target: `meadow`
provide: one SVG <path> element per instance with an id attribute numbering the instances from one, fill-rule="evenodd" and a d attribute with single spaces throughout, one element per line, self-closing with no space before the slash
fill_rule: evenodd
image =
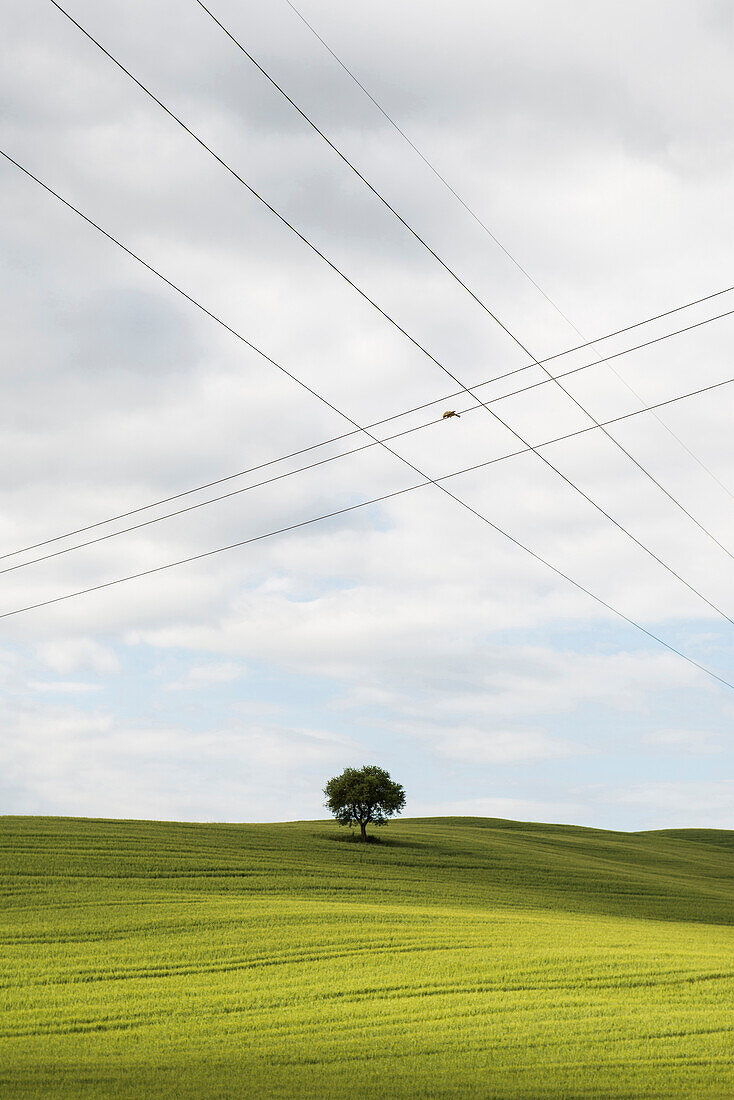
<path id="1" fill-rule="evenodd" d="M 1 945 L 0 1096 L 12 1098 L 145 1098 L 318 1097 L 380 1100 L 395 1097 L 571 1098 L 734 1097 L 734 833 L 699 830 L 632 834 L 471 818 L 404 820 L 382 829 L 380 843 L 362 845 L 329 821 L 262 825 L 181 824 L 134 821 L 0 817 Z"/>

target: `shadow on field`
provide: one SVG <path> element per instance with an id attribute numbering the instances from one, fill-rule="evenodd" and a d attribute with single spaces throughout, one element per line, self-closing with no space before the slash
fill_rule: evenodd
<path id="1" fill-rule="evenodd" d="M 362 852 L 371 868 L 383 863 L 393 874 L 403 874 L 412 896 L 460 898 L 467 903 L 545 908 L 670 921 L 690 921 L 734 925 L 734 868 L 730 856 L 730 834 L 706 830 L 635 834 L 531 823 L 465 819 L 415 820 L 400 821 L 387 831 L 371 833 L 364 843 L 358 831 L 325 827 L 309 834 L 325 860 L 341 851 L 345 857 L 337 874 L 360 866 Z"/>
<path id="2" fill-rule="evenodd" d="M 360 835 L 353 832 L 336 834 L 323 832 L 314 834 L 318 839 L 333 843 L 352 845 L 358 848 L 363 848 L 368 845 L 386 848 L 413 849 L 426 850 L 435 848 L 435 844 L 404 839 L 393 836 L 368 835 L 365 842 L 361 839 Z"/>
<path id="3" fill-rule="evenodd" d="M 177 901 L 187 891 L 219 897 L 266 891 L 317 897 L 397 899 L 459 905 L 547 909 L 660 920 L 734 925 L 734 833 L 701 829 L 632 834 L 554 825 L 467 818 L 406 819 L 372 831 L 364 844 L 358 831 L 343 829 L 326 820 L 259 824 L 189 823 L 0 816 L 0 861 L 6 882 L 23 897 L 30 881 L 49 883 L 49 891 L 68 883 L 80 897 L 96 897 L 97 889 L 112 898 L 113 885 L 124 898 L 133 880 L 144 890 L 175 890 Z"/>

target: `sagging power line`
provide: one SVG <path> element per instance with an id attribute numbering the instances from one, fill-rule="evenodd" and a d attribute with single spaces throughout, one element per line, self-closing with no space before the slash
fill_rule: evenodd
<path id="1" fill-rule="evenodd" d="M 477 404 L 457 412 L 453 411 L 428 422 L 408 428 L 379 440 L 374 440 L 344 452 L 324 458 L 294 469 L 220 495 L 85 541 L 66 548 L 60 549 L 17 564 L 0 568 L 0 575 L 9 573 L 65 555 L 156 524 L 164 521 L 281 481 L 301 473 L 309 471 L 438 424 L 448 417 L 456 417 L 474 412 L 483 406 Z M 729 378 L 698 389 L 604 421 L 605 425 L 617 424 L 664 407 L 716 390 L 734 383 L 734 378 Z M 533 449 L 528 447 L 504 454 L 463 469 L 460 473 L 475 472 L 528 453 Z M 598 425 L 592 424 L 536 444 L 536 448 L 543 448 L 567 441 L 598 430 Z M 275 464 L 283 460 L 275 459 L 269 465 Z"/>
<path id="2" fill-rule="evenodd" d="M 473 516 L 605 609 L 655 642 L 723 685 L 734 690 L 734 685 L 704 665 L 675 647 L 618 609 L 502 528 L 450 490 L 438 479 L 427 479 L 418 468 L 360 426 L 347 415 L 297 377 L 272 359 L 161 273 L 45 183 L 5 152 L 0 150 L 2 156 L 78 216 L 175 291 L 223 328 L 260 355 L 358 430 L 367 435 L 424 479 L 420 486 L 432 484 Z M 0 618 L 10 618 L 23 613 L 156 573 L 260 540 L 264 536 L 259 536 L 252 540 L 246 540 L 135 574 L 48 600 L 42 601 L 0 614 Z M 338 514 L 342 514 L 401 494 L 409 490 L 402 490 L 360 505 L 352 506 L 313 520 L 303 522 L 269 534 L 283 533 Z"/>
<path id="3" fill-rule="evenodd" d="M 675 647 L 622 612 L 507 532 L 446 488 L 443 482 L 469 471 L 459 470 L 435 479 L 427 479 L 419 483 L 355 504 L 351 505 L 220 547 L 115 579 L 1 613 L 0 620 L 15 617 L 22 614 L 116 586 L 201 560 L 290 532 L 396 498 L 429 485 L 434 485 L 491 528 L 601 606 L 641 632 L 650 639 L 729 689 L 734 690 L 734 684 Z"/>
<path id="4" fill-rule="evenodd" d="M 557 314 L 583 340 L 587 339 L 581 330 L 498 237 L 487 224 L 458 192 L 356 75 L 353 71 L 333 49 L 291 0 L 285 0 L 288 6 L 324 48 L 343 71 L 370 101 L 390 125 L 415 153 L 435 177 L 448 191 L 465 211 L 548 303 Z M 653 414 L 659 424 L 699 466 L 709 476 L 734 500 L 734 493 L 717 475 L 659 415 Z M 644 399 L 624 377 L 611 367 L 612 371 L 621 383 L 639 402 L 642 407 L 645 403 Z M 593 347 L 594 341 L 588 343 Z"/>
<path id="5" fill-rule="evenodd" d="M 217 153 L 170 108 L 166 105 L 55 0 L 49 0 L 62 14 L 148 97 L 154 102 L 256 199 L 348 285 L 429 360 L 485 408 L 490 417 L 518 440 L 523 446 L 531 449 L 536 457 L 568 486 L 655 562 L 730 624 L 734 626 L 734 618 L 706 596 L 602 506 L 531 444 L 527 439 L 494 411 L 455 374 L 400 324 L 336 264 L 331 260 Z M 498 318 L 462 283 L 464 287 L 528 356 L 537 362 L 534 357 Z M 449 273 L 453 274 L 436 253 L 422 242 Z M 713 536 L 700 524 L 701 529 L 713 540 Z M 402 461 L 407 461 L 401 456 L 395 455 Z"/>
<path id="6" fill-rule="evenodd" d="M 1 561 L 126 518 L 277 464 L 362 433 L 362 428 L 356 428 L 269 460 L 164 497 L 152 502 L 7 552 L 0 554 Z M 728 310 L 608 355 L 561 373 L 558 378 L 568 377 L 670 339 L 675 336 L 690 332 L 713 322 L 734 315 L 734 310 Z M 597 345 L 615 337 L 731 292 L 734 287 L 727 287 L 631 324 L 596 338 L 592 343 Z M 365 429 L 373 429 L 403 417 L 449 401 L 463 394 L 462 389 L 391 415 L 365 425 Z M 535 364 L 530 363 L 472 385 L 471 389 L 477 389 L 526 371 L 532 370 Z M 543 379 L 492 399 L 489 403 L 493 404 L 549 384 L 549 379 Z M 542 359 L 545 364 L 589 347 L 587 343 L 558 352 Z M 178 289 L 156 270 L 124 246 L 120 245 L 127 254 L 141 263 L 174 289 Z M 184 295 L 191 302 L 221 324 L 225 324 L 190 296 Z M 98 228 L 93 222 L 65 200 L 60 200 L 92 226 Z M 17 167 L 21 166 L 0 149 L 0 154 Z M 58 194 L 41 183 L 54 197 L 61 198 Z M 40 183 L 36 176 L 26 172 L 35 182 Z M 718 543 L 727 554 L 732 555 L 723 544 Z M 108 240 L 120 244 L 106 233 Z M 647 411 L 651 406 L 643 406 L 640 411 Z"/>
<path id="7" fill-rule="evenodd" d="M 282 86 L 247 49 L 202 0 L 194 0 L 198 5 L 236 47 L 267 80 L 308 125 L 328 146 L 360 181 L 439 265 L 533 362 L 553 381 L 575 406 L 599 428 L 607 439 L 676 507 L 704 534 L 722 548 L 721 544 L 703 524 L 664 486 L 660 480 L 599 422 L 595 415 L 536 358 L 519 338 L 449 264 L 371 182 L 285 90 Z M 448 375 L 461 384 L 457 376 L 447 370 Z M 559 476 L 564 476 L 556 467 L 550 466 Z M 520 434 L 516 433 L 518 439 L 529 445 Z M 587 496 L 586 499 L 596 506 L 596 502 Z M 509 425 L 503 422 L 503 426 L 513 431 Z"/>

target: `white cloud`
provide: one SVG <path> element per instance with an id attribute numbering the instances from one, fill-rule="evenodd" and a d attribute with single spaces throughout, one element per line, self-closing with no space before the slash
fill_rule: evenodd
<path id="1" fill-rule="evenodd" d="M 320 730 L 284 728 L 274 724 L 242 724 L 200 731 L 191 727 L 125 722 L 102 710 L 90 712 L 71 707 L 45 706 L 36 703 L 14 708 L 6 715 L 0 754 L 4 802 L 10 811 L 89 816 L 166 818 L 170 819 L 261 820 L 321 816 L 323 776 L 350 763 L 358 744 L 351 739 Z"/>
<path id="2" fill-rule="evenodd" d="M 499 818 L 554 823 L 578 823 L 580 819 L 588 817 L 589 808 L 581 802 L 543 801 L 503 797 L 489 797 L 485 798 L 461 799 L 453 801 L 410 802 L 406 811 L 412 816 L 422 817 L 441 816 L 466 816 Z"/>
<path id="3" fill-rule="evenodd" d="M 703 754 L 724 752 L 724 745 L 720 738 L 715 732 L 710 730 L 680 729 L 669 729 L 653 730 L 646 734 L 646 739 L 649 744 L 665 749 L 696 754 L 703 753 Z"/>
<path id="4" fill-rule="evenodd" d="M 576 756 L 583 749 L 569 741 L 551 737 L 541 731 L 523 730 L 503 730 L 444 726 L 437 732 L 414 726 L 414 733 L 428 741 L 440 755 L 466 761 L 477 765 L 518 763 Z"/>
<path id="5" fill-rule="evenodd" d="M 100 685 L 98 684 L 81 681 L 29 681 L 27 687 L 34 692 L 69 694 L 83 694 L 100 690 Z"/>
<path id="6" fill-rule="evenodd" d="M 210 686 L 230 683 L 242 677 L 246 672 L 245 667 L 234 662 L 214 662 L 208 664 L 192 666 L 180 679 L 164 684 L 166 690 L 190 690 L 205 689 Z"/>
<path id="7" fill-rule="evenodd" d="M 727 780 L 690 780 L 632 785 L 628 787 L 611 789 L 606 792 L 605 800 L 616 805 L 632 807 L 646 824 L 638 827 L 651 829 L 660 828 L 697 828 L 734 829 L 734 782 Z"/>
<path id="8" fill-rule="evenodd" d="M 205 745 L 159 714 L 165 750 L 149 779 L 122 797 L 107 780 L 158 728 L 133 719 L 150 647 L 159 651 L 170 689 L 164 706 L 202 707 L 247 670 L 246 687 L 269 697 L 248 700 L 252 753 L 261 760 L 259 813 L 289 752 L 302 770 L 319 755 L 311 735 L 279 726 L 282 681 L 330 685 L 318 706 L 302 686 L 303 726 L 320 724 L 309 708 L 403 737 L 418 771 L 425 758 L 496 765 L 573 757 L 587 777 L 597 729 L 635 722 L 643 750 L 707 752 L 715 744 L 696 732 L 730 721 L 722 688 L 619 622 L 431 487 L 373 508 L 5 621 L 0 683 L 10 693 L 90 690 L 116 675 L 115 765 L 74 756 L 71 731 L 46 764 L 45 804 L 121 805 L 146 813 L 219 810 L 219 800 L 175 769 L 203 765 Z M 449 9 L 377 0 L 370 8 L 313 0 L 310 16 L 513 252 L 585 332 L 594 335 L 730 282 L 733 235 L 726 217 L 734 178 L 730 58 L 734 26 L 725 4 L 540 4 L 529 0 L 492 8 L 462 0 Z M 347 429 L 343 420 L 195 311 L 5 164 L 2 291 L 7 313 L 0 466 L 11 473 L 0 488 L 3 554 L 310 445 Z M 361 424 L 458 388 L 253 201 L 55 12 L 42 19 L 21 5 L 8 33 L 2 83 L 13 89 L 5 130 L 9 151 Z M 470 383 L 522 365 L 525 357 L 346 172 L 197 8 L 135 1 L 123 7 L 80 0 L 75 15 L 107 43 L 451 370 Z M 284 5 L 263 6 L 246 34 L 253 50 L 535 354 L 556 352 L 579 338 L 464 213 Z M 452 491 L 614 606 L 720 672 L 731 664 L 718 618 L 532 457 L 525 456 L 446 483 Z M 413 473 L 375 448 L 201 510 L 2 576 L 5 611 L 230 544 L 412 483 Z M 729 614 L 734 607 L 732 563 L 606 440 L 590 434 L 546 451 L 565 473 Z M 722 488 L 648 415 L 613 431 L 729 549 L 734 548 L 732 389 L 667 409 L 662 416 L 728 487 Z M 731 323 L 724 322 L 615 363 L 648 402 L 729 376 Z M 518 444 L 482 411 L 396 440 L 398 451 L 432 476 L 499 456 Z M 584 423 L 584 417 L 550 385 L 497 406 L 502 416 L 534 443 Z M 636 401 L 608 369 L 594 369 L 568 383 L 597 416 L 632 410 Z M 237 33 L 244 17 L 235 0 L 221 0 L 220 16 Z M 627 741 L 617 768 L 634 780 L 639 759 Z M 227 760 L 228 735 L 217 733 L 211 758 Z M 164 798 L 166 767 L 181 787 Z M 557 812 L 576 803 L 558 789 Z M 78 745 L 90 737 L 80 710 Z M 508 392 L 510 379 L 484 393 Z"/>
<path id="9" fill-rule="evenodd" d="M 90 637 L 76 637 L 72 636 L 42 643 L 37 646 L 37 652 L 40 659 L 54 672 L 65 674 L 81 671 L 91 671 L 102 674 L 119 672 L 120 666 L 119 658 L 111 648 Z"/>

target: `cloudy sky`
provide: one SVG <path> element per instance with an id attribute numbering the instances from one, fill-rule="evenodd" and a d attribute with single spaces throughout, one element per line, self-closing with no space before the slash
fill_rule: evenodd
<path id="1" fill-rule="evenodd" d="M 211 820 L 275 820 L 323 816 L 322 784 L 345 764 L 380 763 L 407 786 L 409 814 L 477 814 L 633 829 L 697 825 L 734 828 L 732 691 L 602 608 L 431 485 L 366 508 L 132 582 L 0 620 L 0 809 L 4 812 Z M 334 406 L 334 412 L 144 269 L 7 162 L 0 164 L 2 219 L 3 399 L 0 405 L 0 553 L 8 553 L 348 432 L 429 401 L 438 404 L 379 429 L 384 436 L 476 403 L 459 387 L 294 236 L 45 0 L 9 0 L 3 26 L 1 148 Z M 734 284 L 733 9 L 722 0 L 515 3 L 300 0 L 303 14 L 576 328 L 572 326 L 444 187 L 287 4 L 213 0 L 215 14 L 537 359 Z M 605 601 L 724 679 L 732 679 L 734 595 L 734 385 L 614 426 L 610 432 L 714 538 L 708 537 L 599 430 L 544 449 L 565 479 L 531 452 L 452 479 L 451 492 Z M 463 384 L 472 386 L 528 364 L 528 357 L 355 178 L 193 0 L 68 0 L 74 17 Z M 175 518 L 0 576 L 3 613 L 213 549 L 414 485 L 421 478 L 381 447 L 373 447 Z M 599 421 L 732 377 L 733 317 L 579 373 L 565 384 Z M 552 383 L 493 405 L 504 425 L 482 408 L 396 440 L 393 448 L 431 479 L 520 449 L 587 426 L 591 420 Z M 734 293 L 601 345 L 602 356 L 734 307 Z M 339 452 L 334 445 L 182 500 L 180 507 Z M 537 367 L 479 391 L 486 401 L 544 377 Z M 74 543 L 74 538 L 0 561 L 4 569 Z M 635 536 L 643 550 L 572 488 L 570 480 Z M 553 361 L 554 373 L 593 360 L 589 351 Z M 719 610 L 654 561 L 649 550 Z"/>

